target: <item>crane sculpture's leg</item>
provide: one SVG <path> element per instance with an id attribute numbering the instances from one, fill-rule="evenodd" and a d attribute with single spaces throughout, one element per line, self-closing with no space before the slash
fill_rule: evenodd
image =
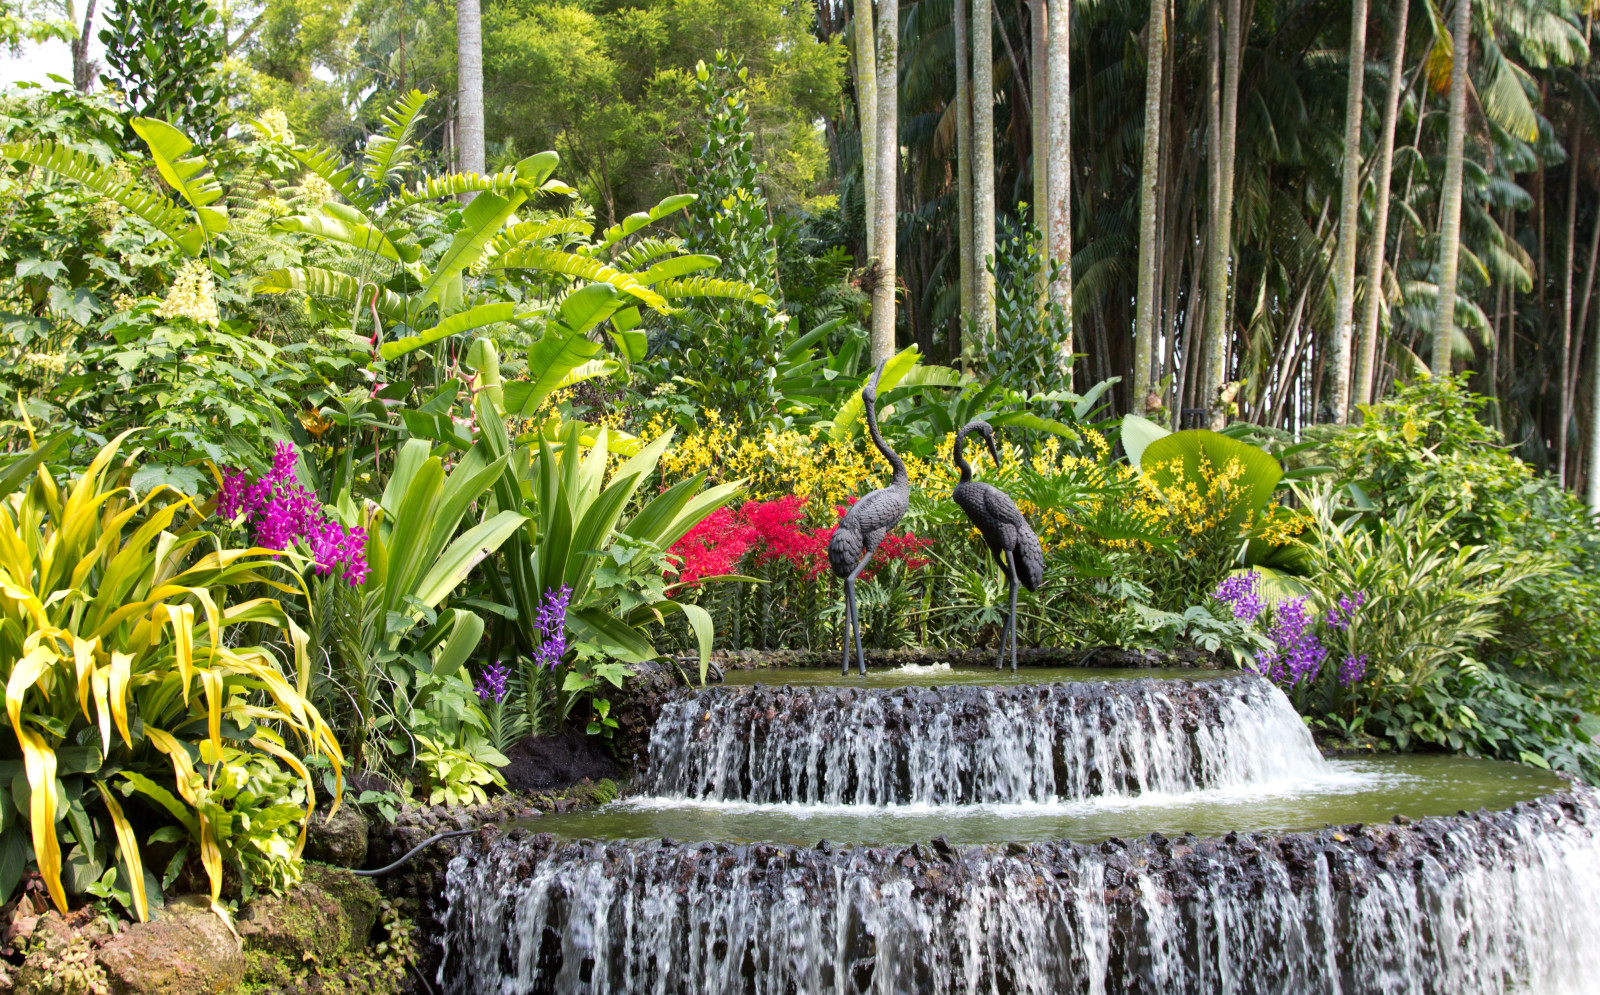
<path id="1" fill-rule="evenodd" d="M 847 611 L 850 627 L 854 632 L 860 674 L 865 677 L 866 671 L 855 589 L 856 579 L 871 561 L 877 545 L 872 543 L 855 569 L 845 580 Z M 849 644 L 846 640 L 843 674 L 848 674 L 848 662 Z"/>
<path id="2" fill-rule="evenodd" d="M 1016 615 L 1018 595 L 1018 581 L 1014 552 L 1007 552 L 1007 565 L 1009 576 L 1009 617 L 1007 629 L 1009 633 L 1011 651 L 1011 670 L 1014 675 L 1017 670 L 1016 626 Z"/>
<path id="3" fill-rule="evenodd" d="M 852 574 L 844 580 L 845 605 L 845 619 L 846 627 L 842 641 L 843 648 L 841 676 L 848 675 L 852 633 L 855 626 L 854 595 L 854 578 Z"/>

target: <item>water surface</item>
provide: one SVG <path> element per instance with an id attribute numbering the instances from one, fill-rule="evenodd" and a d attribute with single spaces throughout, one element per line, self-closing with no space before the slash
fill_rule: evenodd
<path id="1" fill-rule="evenodd" d="M 891 688 L 906 686 L 993 685 L 1007 686 L 1063 682 L 1112 681 L 1146 678 L 1169 679 L 1198 679 L 1219 677 L 1238 672 L 1231 669 L 1111 667 L 1022 667 L 1014 674 L 1008 668 L 966 664 L 935 664 L 892 667 L 869 667 L 865 677 L 853 668 L 850 675 L 842 677 L 836 668 L 765 668 L 726 671 L 723 683 L 730 686 L 750 685 Z"/>
<path id="2" fill-rule="evenodd" d="M 1517 764 L 1443 756 L 1411 755 L 1357 760 L 1330 760 L 1318 776 L 1248 786 L 1191 792 L 1010 804 L 962 805 L 840 805 L 687 800 L 680 798 L 644 797 L 623 799 L 594 811 L 545 816 L 525 823 L 530 829 L 572 839 L 629 839 L 669 837 L 680 841 L 775 842 L 808 845 L 823 839 L 839 844 L 897 844 L 944 836 L 952 843 L 1026 842 L 1067 839 L 1090 843 L 1114 836 L 1129 838 L 1159 831 L 1169 836 L 1217 836 L 1232 831 L 1305 830 L 1331 825 L 1386 822 L 1398 814 L 1414 819 L 1485 808 L 1497 809 L 1564 789 L 1566 783 L 1553 774 Z"/>

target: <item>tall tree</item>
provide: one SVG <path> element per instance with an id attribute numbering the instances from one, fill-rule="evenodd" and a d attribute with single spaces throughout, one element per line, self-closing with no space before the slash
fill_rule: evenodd
<path id="1" fill-rule="evenodd" d="M 73 64 L 73 80 L 75 88 L 84 93 L 88 93 L 93 84 L 93 69 L 88 56 L 90 40 L 97 7 L 97 0 L 88 0 L 80 28 L 70 45 Z M 75 12 L 72 0 L 67 1 L 67 12 L 69 21 L 75 19 Z"/>
<path id="2" fill-rule="evenodd" d="M 1241 21 L 1241 0 L 1227 0 L 1222 30 L 1225 37 L 1222 70 L 1220 106 L 1213 116 L 1214 131 L 1210 151 L 1217 161 L 1214 170 L 1216 185 L 1207 256 L 1208 276 L 1207 280 L 1205 357 L 1202 382 L 1209 423 L 1214 430 L 1224 427 L 1228 414 L 1228 402 L 1222 394 L 1226 376 L 1230 328 L 1229 297 L 1232 238 L 1233 193 L 1235 173 L 1237 109 L 1241 59 L 1245 28 Z M 1216 41 L 1213 35 L 1213 60 L 1217 58 Z"/>
<path id="3" fill-rule="evenodd" d="M 961 328 L 963 364 L 970 373 L 978 354 L 975 329 L 976 276 L 978 265 L 975 258 L 974 235 L 974 200 L 972 150 L 973 140 L 972 94 L 966 0 L 954 0 L 953 20 L 956 64 L 956 119 L 958 222 L 956 249 L 959 257 L 960 305 L 958 322 Z"/>
<path id="4" fill-rule="evenodd" d="M 878 125 L 875 146 L 876 157 L 875 228 L 877 271 L 873 292 L 871 354 L 874 364 L 889 358 L 895 351 L 896 245 L 898 235 L 896 222 L 898 157 L 899 151 L 898 118 L 898 46 L 899 20 L 897 0 L 879 0 L 876 32 L 878 49 L 876 62 L 878 105 L 877 111 Z"/>
<path id="5" fill-rule="evenodd" d="M 1166 46 L 1166 0 L 1151 0 L 1147 30 L 1145 107 L 1142 169 L 1140 189 L 1140 233 L 1138 291 L 1136 307 L 1134 362 L 1130 411 L 1142 415 L 1149 390 L 1153 339 L 1158 303 L 1156 280 L 1156 237 L 1157 185 L 1160 162 L 1160 137 L 1162 113 L 1163 71 Z"/>
<path id="6" fill-rule="evenodd" d="M 1070 367 L 1073 352 L 1071 196 L 1072 192 L 1070 78 L 1070 0 L 1051 0 L 1051 30 L 1048 48 L 1047 124 L 1048 162 L 1048 205 L 1044 210 L 1049 222 L 1048 253 L 1053 266 L 1050 293 L 1051 302 L 1064 316 L 1065 333 L 1059 345 L 1059 365 L 1064 371 Z"/>
<path id="7" fill-rule="evenodd" d="M 871 0 L 855 0 L 852 26 L 856 72 L 856 92 L 863 178 L 863 197 L 866 245 L 869 255 L 877 252 L 875 230 L 876 220 L 877 158 L 875 150 L 877 135 L 878 82 L 875 51 L 876 41 Z"/>
<path id="8" fill-rule="evenodd" d="M 1471 21 L 1471 0 L 1457 0 L 1452 30 L 1452 48 L 1445 171 L 1441 193 L 1437 309 L 1434 322 L 1431 362 L 1435 374 L 1450 374 L 1455 331 L 1454 319 L 1460 241 L 1466 119 L 1467 64 Z"/>
<path id="9" fill-rule="evenodd" d="M 1569 388 L 1571 383 L 1574 345 L 1574 282 L 1576 267 L 1577 211 L 1578 183 L 1584 134 L 1576 112 L 1573 112 L 1569 144 L 1567 207 L 1565 230 L 1565 256 L 1562 281 L 1563 299 L 1561 314 L 1562 328 L 1560 363 L 1560 393 L 1558 405 L 1558 429 L 1556 437 L 1557 459 L 1557 480 L 1567 486 L 1568 429 L 1572 420 L 1574 395 Z"/>
<path id="10" fill-rule="evenodd" d="M 1048 164 L 1049 160 L 1048 59 L 1047 53 L 1051 28 L 1046 0 L 1028 0 L 1032 28 L 1030 56 L 1032 106 L 1031 137 L 1031 159 L 1033 186 L 1031 217 L 1039 234 L 1037 283 L 1040 306 L 1047 307 L 1049 298 L 1050 266 L 1049 252 L 1051 225 L 1048 206 L 1050 200 Z"/>
<path id="11" fill-rule="evenodd" d="M 974 206 L 975 310 L 974 330 L 980 350 L 994 344 L 995 288 L 994 274 L 996 201 L 995 196 L 993 12 L 990 0 L 972 0 L 972 76 Z"/>
<path id="12" fill-rule="evenodd" d="M 457 167 L 461 172 L 484 173 L 486 165 L 484 124 L 482 19 L 479 0 L 456 0 L 458 89 L 456 138 L 457 144 Z"/>
<path id="13" fill-rule="evenodd" d="M 1352 0 L 1351 28 L 1348 52 L 1349 74 L 1346 97 L 1346 114 L 1341 166 L 1340 221 L 1338 235 L 1338 252 L 1334 276 L 1335 293 L 1333 333 L 1327 374 L 1332 381 L 1331 404 L 1335 423 L 1343 423 L 1347 418 L 1349 404 L 1361 170 L 1361 127 L 1364 108 L 1365 43 L 1367 10 L 1366 0 Z M 1369 297 L 1376 290 L 1375 286 L 1369 290 Z"/>
<path id="14" fill-rule="evenodd" d="M 1399 0 L 1396 11 L 1393 44 L 1389 67 L 1389 81 L 1379 146 L 1375 187 L 1373 224 L 1368 256 L 1368 292 L 1364 302 L 1355 394 L 1356 404 L 1371 403 L 1376 360 L 1376 344 L 1383 293 L 1383 281 L 1395 135 L 1401 95 L 1404 87 L 1404 63 L 1409 3 L 1405 0 Z"/>

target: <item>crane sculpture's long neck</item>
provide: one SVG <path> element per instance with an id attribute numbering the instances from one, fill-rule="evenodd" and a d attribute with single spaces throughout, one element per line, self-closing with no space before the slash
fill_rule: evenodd
<path id="1" fill-rule="evenodd" d="M 865 405 L 865 413 L 870 435 L 873 442 L 889 463 L 893 470 L 892 487 L 909 489 L 909 482 L 906 468 L 902 460 L 887 444 L 880 432 L 877 421 L 875 401 L 867 401 Z"/>
<path id="2" fill-rule="evenodd" d="M 973 476 L 971 466 L 964 456 L 964 450 L 965 440 L 967 436 L 974 433 L 976 429 L 968 428 L 958 434 L 953 447 L 953 461 L 960 473 L 960 483 L 970 482 Z"/>

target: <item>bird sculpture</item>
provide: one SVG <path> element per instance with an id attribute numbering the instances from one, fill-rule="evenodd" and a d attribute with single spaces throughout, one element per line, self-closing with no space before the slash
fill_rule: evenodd
<path id="1" fill-rule="evenodd" d="M 829 540 L 828 555 L 832 573 L 844 580 L 846 619 L 847 626 L 841 674 L 848 674 L 851 636 L 853 632 L 860 672 L 864 676 L 866 671 L 855 593 L 855 581 L 891 529 L 895 527 L 908 510 L 910 491 L 906 467 L 900 458 L 885 442 L 878 427 L 876 413 L 877 387 L 887 361 L 881 362 L 861 393 L 871 440 L 889 463 L 894 473 L 890 485 L 864 495 L 851 506 Z"/>
<path id="2" fill-rule="evenodd" d="M 1001 464 L 993 428 L 986 421 L 976 420 L 964 426 L 957 435 L 953 451 L 954 462 L 960 473 L 960 478 L 951 495 L 981 534 L 995 560 L 1007 574 L 1009 582 L 1009 616 L 1001 637 L 996 669 L 1003 667 L 1009 637 L 1012 673 L 1017 667 L 1015 624 L 1019 581 L 1031 591 L 1037 590 L 1043 579 L 1044 559 L 1041 543 L 1012 499 L 992 484 L 972 480 L 972 469 L 963 454 L 966 437 L 974 433 L 983 435 L 996 465 Z"/>

